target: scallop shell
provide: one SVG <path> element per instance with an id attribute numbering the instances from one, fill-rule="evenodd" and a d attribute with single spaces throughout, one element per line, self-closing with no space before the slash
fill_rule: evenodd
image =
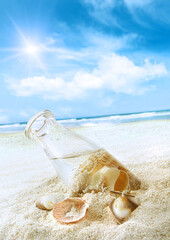
<path id="1" fill-rule="evenodd" d="M 119 196 L 118 198 L 110 200 L 109 206 L 114 217 L 117 223 L 118 224 L 122 224 L 124 220 L 125 220 L 130 216 L 131 212 L 135 210 L 138 206 L 138 204 L 135 198 L 127 194 L 126 196 Z M 116 201 L 119 201 L 120 207 L 117 206 Z"/>
<path id="2" fill-rule="evenodd" d="M 68 198 L 56 204 L 53 209 L 53 215 L 56 219 L 58 222 L 66 224 L 78 222 L 80 220 L 85 217 L 87 209 L 88 209 L 88 204 L 83 199 L 79 198 Z"/>

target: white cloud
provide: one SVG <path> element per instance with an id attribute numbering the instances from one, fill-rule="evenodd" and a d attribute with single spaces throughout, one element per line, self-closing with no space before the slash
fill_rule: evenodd
<path id="1" fill-rule="evenodd" d="M 95 18 L 100 22 L 107 25 L 110 25 L 118 27 L 122 29 L 122 27 L 116 19 L 112 13 L 112 10 L 118 3 L 119 5 L 118 1 L 112 0 L 84 0 L 84 1 L 89 7 L 89 14 L 93 17 Z"/>
<path id="2" fill-rule="evenodd" d="M 82 29 L 83 38 L 84 38 L 86 43 L 88 47 L 81 50 L 80 52 L 84 61 L 88 56 L 88 59 L 94 59 L 98 61 L 100 56 L 106 55 L 109 53 L 117 51 L 124 48 L 130 48 L 133 41 L 137 39 L 137 34 L 126 34 L 119 37 L 108 35 L 106 35 L 100 32 L 97 32 L 91 29 Z"/>
<path id="3" fill-rule="evenodd" d="M 106 9 L 111 8 L 115 6 L 115 0 L 104 0 L 106 1 L 100 0 L 85 0 L 85 2 L 91 5 L 96 9 Z"/>
<path id="4" fill-rule="evenodd" d="M 17 96 L 27 96 L 36 95 L 40 93 L 42 94 L 48 92 L 52 92 L 56 90 L 62 89 L 64 84 L 64 80 L 60 78 L 50 79 L 43 76 L 38 76 L 40 77 L 34 77 L 26 78 L 22 79 L 19 83 L 15 83 L 11 82 L 9 87 L 15 91 Z"/>
<path id="5" fill-rule="evenodd" d="M 162 64 L 151 64 L 147 58 L 142 66 L 138 66 L 134 64 L 131 60 L 124 56 L 120 56 L 116 54 L 112 54 L 111 56 L 107 56 L 103 58 L 103 60 L 99 63 L 98 68 L 94 70 L 94 74 L 99 77 L 103 80 L 103 86 L 109 88 L 111 88 L 114 92 L 119 93 L 133 94 L 137 95 L 143 93 L 147 88 L 145 85 L 145 83 L 153 79 L 161 76 L 167 73 L 165 66 Z"/>
<path id="6" fill-rule="evenodd" d="M 133 7 L 131 6 L 136 7 L 141 7 L 145 6 L 153 1 L 154 0 L 141 0 L 143 1 L 139 0 L 124 0 L 125 4 L 129 7 Z"/>
<path id="7" fill-rule="evenodd" d="M 169 1 L 165 1 L 157 0 L 158 1 L 150 0 L 125 0 L 121 1 L 111 0 L 84 0 L 84 1 L 89 7 L 89 14 L 100 22 L 107 25 L 115 26 L 121 29 L 126 31 L 123 26 L 114 15 L 114 10 L 117 6 L 119 8 L 123 3 L 128 9 L 135 21 L 142 25 L 146 27 L 150 27 L 149 23 L 150 24 L 141 12 L 141 11 L 145 14 L 150 18 L 157 21 L 162 22 L 166 24 L 170 24 L 169 11 L 170 3 Z"/>
<path id="8" fill-rule="evenodd" d="M 141 11 L 147 15 L 154 20 L 165 23 L 166 24 L 170 24 L 169 12 L 170 2 L 168 1 L 164 2 L 166 1 L 142 0 L 124 0 L 125 4 L 131 13 L 134 19 L 140 24 L 149 27 L 149 22 L 146 22 L 145 19 L 141 13 Z"/>
<path id="9" fill-rule="evenodd" d="M 76 73 L 76 74 L 74 78 L 74 82 L 79 89 L 95 89 L 100 88 L 103 84 L 103 82 L 101 78 L 96 76 L 93 74 L 88 73 L 84 72 L 80 72 Z"/>
<path id="10" fill-rule="evenodd" d="M 46 64 L 46 68 L 51 70 L 51 67 L 56 68 L 54 69 L 61 67 L 61 66 L 73 69 L 75 65 L 76 68 L 78 66 L 76 65 L 83 66 L 84 64 L 88 64 L 92 65 L 97 63 L 96 62 L 102 56 L 111 52 L 114 52 L 119 50 L 123 48 L 130 48 L 132 43 L 138 36 L 135 34 L 125 34 L 121 36 L 118 37 L 104 34 L 104 33 L 97 31 L 91 28 L 80 27 L 79 32 L 80 30 L 80 33 L 77 37 L 84 40 L 80 40 L 83 42 L 83 47 L 78 49 L 79 50 L 71 50 L 66 46 L 64 45 L 56 47 L 47 47 L 45 52 L 49 52 L 51 54 Z"/>
<path id="11" fill-rule="evenodd" d="M 107 89 L 111 89 L 113 92 L 118 93 L 132 94 L 135 95 L 142 94 L 152 86 L 149 83 L 150 81 L 162 76 L 167 73 L 165 66 L 161 63 L 152 63 L 147 59 L 145 60 L 143 65 L 135 65 L 135 63 L 126 57 L 114 54 L 107 56 L 103 57 L 99 62 L 96 68 L 90 72 L 80 71 L 76 73 L 73 77 L 71 81 L 67 81 L 62 78 L 57 77 L 53 79 L 42 76 L 35 77 L 25 78 L 18 82 L 17 83 L 9 82 L 9 87 L 15 95 L 20 96 L 25 96 L 40 95 L 45 98 L 58 100 L 59 99 L 67 99 L 82 98 L 86 94 L 88 94 L 88 90 Z"/>

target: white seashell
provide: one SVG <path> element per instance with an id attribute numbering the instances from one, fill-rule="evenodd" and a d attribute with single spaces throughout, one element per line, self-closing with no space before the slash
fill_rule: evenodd
<path id="1" fill-rule="evenodd" d="M 88 189 L 91 190 L 99 190 L 102 185 L 104 178 L 103 174 L 101 173 L 103 172 L 98 171 L 93 175 L 92 176 L 90 179 L 90 182 L 88 186 Z"/>
<path id="2" fill-rule="evenodd" d="M 132 210 L 130 208 L 129 203 L 126 197 L 121 196 L 119 197 L 114 201 L 113 206 L 114 213 L 117 218 L 121 220 L 123 220 L 123 219 L 128 217 Z"/>
<path id="3" fill-rule="evenodd" d="M 118 169 L 119 168 L 110 167 L 106 167 L 106 166 L 99 170 L 103 173 L 105 181 L 105 185 L 107 186 L 110 191 L 122 191 L 127 189 L 129 184 L 129 179 L 127 173 L 123 171 Z"/>
<path id="4" fill-rule="evenodd" d="M 119 196 L 118 198 L 114 199 L 111 201 L 109 206 L 114 216 L 117 223 L 120 224 L 126 219 L 130 216 L 131 212 L 137 208 L 138 206 L 136 202 L 133 197 L 126 196 Z"/>
<path id="5" fill-rule="evenodd" d="M 109 188 L 110 192 L 112 190 L 114 190 L 114 186 L 120 174 L 120 173 L 119 169 L 111 167 L 112 168 L 105 166 L 99 171 L 101 171 L 103 175 L 105 180 L 105 185 Z"/>
<path id="6" fill-rule="evenodd" d="M 59 202 L 60 201 L 62 201 L 60 200 L 65 198 L 63 197 L 59 197 L 55 194 L 48 194 L 50 195 L 46 195 L 39 198 L 41 199 L 37 200 L 36 205 L 36 207 L 40 208 L 38 209 L 47 210 L 52 210 L 55 204 Z"/>

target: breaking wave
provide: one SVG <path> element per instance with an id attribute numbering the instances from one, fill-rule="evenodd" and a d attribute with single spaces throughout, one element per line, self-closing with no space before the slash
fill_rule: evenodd
<path id="1" fill-rule="evenodd" d="M 132 122 L 136 122 L 141 121 L 165 119 L 165 120 L 170 119 L 170 110 L 165 110 L 167 111 L 160 111 L 144 112 L 138 113 L 122 114 L 110 115 L 106 116 L 86 117 L 81 118 L 61 119 L 56 121 L 67 127 L 78 127 L 85 126 L 83 127 L 89 126 L 93 126 L 101 124 L 118 124 Z M 0 127 L 0 133 L 8 133 L 13 132 L 24 131 L 26 126 L 26 123 L 20 122 L 22 123 L 5 124 L 1 124 Z"/>

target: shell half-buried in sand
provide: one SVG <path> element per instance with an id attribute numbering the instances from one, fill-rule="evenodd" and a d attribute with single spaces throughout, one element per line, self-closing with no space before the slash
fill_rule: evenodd
<path id="1" fill-rule="evenodd" d="M 85 217 L 87 209 L 88 209 L 88 205 L 83 199 L 79 198 L 68 198 L 56 204 L 53 209 L 53 215 L 56 220 L 61 223 L 66 224 L 78 222 L 80 220 Z"/>
<path id="2" fill-rule="evenodd" d="M 111 200 L 109 206 L 114 217 L 117 223 L 120 224 L 130 216 L 131 212 L 135 210 L 138 206 L 137 202 L 136 202 L 135 198 L 127 195 L 125 197 L 122 193 L 122 195 L 115 199 Z"/>
<path id="3" fill-rule="evenodd" d="M 53 209 L 54 205 L 58 202 L 59 202 L 65 198 L 63 196 L 59 197 L 55 194 L 47 194 L 49 195 L 45 195 L 38 198 L 36 202 L 36 207 L 37 207 L 42 210 L 47 210 L 49 211 Z"/>

